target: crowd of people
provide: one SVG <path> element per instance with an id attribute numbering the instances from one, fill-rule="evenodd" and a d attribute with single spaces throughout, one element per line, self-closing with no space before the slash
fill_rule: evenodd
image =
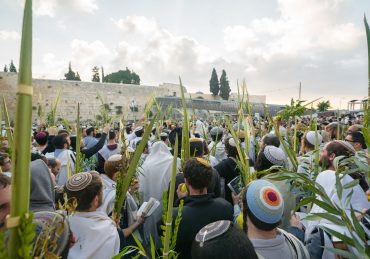
<path id="1" fill-rule="evenodd" d="M 277 117 L 274 122 L 280 134 L 276 134 L 266 121 L 250 120 L 249 124 L 235 122 L 234 128 L 237 138 L 233 137 L 225 124 L 219 121 L 194 121 L 189 129 L 190 158 L 181 165 L 181 140 L 178 152 L 173 218 L 173 227 L 180 213 L 175 249 L 179 258 L 332 258 L 336 258 L 331 248 L 340 248 L 356 255 L 356 248 L 333 236 L 327 229 L 331 229 L 348 236 L 351 230 L 343 225 L 337 225 L 325 218 L 306 221 L 303 216 L 314 213 L 331 213 L 316 204 L 295 208 L 301 199 L 312 195 L 321 200 L 320 196 L 294 185 L 294 181 L 269 179 L 268 175 L 295 170 L 281 140 L 290 147 L 294 142 L 289 139 L 293 132 L 297 132 L 296 156 L 298 163 L 296 174 L 306 175 L 314 183 L 321 186 L 330 200 L 349 215 L 354 211 L 365 232 L 370 233 L 366 215 L 370 215 L 369 176 L 361 170 L 342 175 L 340 184 L 350 186 L 337 195 L 337 158 L 351 158 L 354 167 L 360 163 L 368 168 L 369 155 L 362 130 L 362 118 L 348 117 L 339 122 L 334 119 L 319 118 L 316 130 L 309 130 L 309 119 L 301 119 L 295 124 Z M 33 133 L 31 155 L 31 178 L 30 209 L 34 214 L 37 235 L 42 236 L 42 230 L 53 224 L 55 234 L 47 237 L 55 239 L 53 252 L 63 258 L 111 258 L 128 246 L 137 246 L 135 239 L 140 241 L 145 250 L 150 251 L 152 240 L 157 252 L 162 246 L 163 190 L 169 190 L 176 136 L 182 140 L 182 123 L 167 121 L 153 129 L 143 151 L 120 214 L 119 224 L 112 220 L 116 195 L 117 177 L 122 161 L 122 149 L 134 153 L 144 135 L 145 125 L 130 123 L 123 129 L 126 142 L 119 143 L 121 130 L 107 125 L 101 130 L 88 125 L 82 128 L 81 147 L 76 147 L 76 135 L 71 135 L 69 129 L 39 126 Z M 1 141 L 0 164 L 0 231 L 7 231 L 6 218 L 11 206 L 11 179 L 12 175 L 11 152 L 5 136 Z M 241 175 L 239 146 L 248 160 L 253 180 L 244 187 L 237 178 Z M 150 216 L 138 213 L 140 206 L 152 198 L 161 203 Z M 76 172 L 76 149 L 80 150 L 87 162 L 81 172 Z M 315 172 L 315 147 L 319 147 L 319 172 Z M 68 213 L 64 204 L 72 208 L 73 213 Z M 122 256 L 127 259 L 138 251 Z M 239 181 L 233 189 L 231 183 Z M 36 243 L 43 238 L 34 238 Z M 340 219 L 339 215 L 331 215 Z"/>

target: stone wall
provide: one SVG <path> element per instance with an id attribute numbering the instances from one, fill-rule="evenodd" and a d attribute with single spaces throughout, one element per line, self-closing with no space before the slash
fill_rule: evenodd
<path id="1" fill-rule="evenodd" d="M 57 116 L 61 116 L 70 121 L 75 121 L 76 117 L 77 103 L 80 102 L 80 112 L 82 119 L 90 119 L 94 120 L 95 116 L 99 114 L 101 103 L 98 97 L 98 92 L 105 99 L 111 110 L 111 115 L 116 115 L 121 111 L 125 118 L 130 120 L 135 119 L 139 119 L 142 115 L 146 104 L 151 96 L 158 97 L 174 96 L 181 97 L 180 89 L 179 85 L 170 83 L 164 83 L 158 86 L 133 85 L 125 84 L 101 83 L 59 80 L 37 79 L 33 79 L 33 119 L 37 118 L 37 108 L 39 101 L 39 96 L 41 93 L 43 110 L 46 115 L 51 109 L 59 91 L 62 91 L 60 102 L 58 107 Z M 17 74 L 0 72 L 0 94 L 4 96 L 7 103 L 10 118 L 13 120 L 15 113 L 17 82 Z M 210 94 L 191 93 L 192 99 L 198 99 L 212 100 L 215 98 Z M 253 103 L 266 103 L 266 96 L 259 96 L 251 95 L 249 100 Z M 131 112 L 130 105 L 133 100 L 138 104 L 138 112 Z M 236 94 L 231 92 L 230 101 L 236 101 Z M 184 97 L 189 98 L 189 93 L 186 93 Z"/>
<path id="2" fill-rule="evenodd" d="M 172 95 L 174 91 L 178 96 L 180 88 L 164 85 L 161 87 L 138 85 L 116 84 L 59 80 L 33 79 L 33 118 L 36 118 L 39 95 L 41 93 L 44 112 L 47 113 L 50 111 L 54 101 L 58 94 L 58 90 L 62 90 L 62 94 L 58 108 L 58 114 L 71 121 L 76 119 L 77 102 L 80 102 L 80 112 L 83 119 L 94 119 L 95 115 L 99 114 L 99 110 L 101 103 L 98 97 L 98 92 L 106 99 L 105 103 L 109 105 L 112 115 L 116 115 L 119 108 L 121 106 L 122 113 L 126 115 L 125 118 L 131 119 L 140 117 L 143 112 L 146 103 L 151 96 L 165 96 Z M 4 96 L 7 103 L 9 116 L 14 119 L 16 101 L 17 77 L 17 73 L 6 73 L 0 72 L 0 92 Z M 134 98 L 138 106 L 138 112 L 131 112 L 129 105 Z"/>

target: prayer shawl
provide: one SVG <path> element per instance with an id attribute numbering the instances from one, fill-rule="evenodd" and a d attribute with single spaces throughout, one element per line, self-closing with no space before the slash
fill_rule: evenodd
<path id="1" fill-rule="evenodd" d="M 154 143 L 151 152 L 147 157 L 142 166 L 143 173 L 138 176 L 140 186 L 139 191 L 142 202 L 148 201 L 152 197 L 161 202 L 161 204 L 148 219 L 147 218 L 144 224 L 145 239 L 149 242 L 149 235 L 152 235 L 157 248 L 159 248 L 161 242 L 157 230 L 157 222 L 161 219 L 162 213 L 162 200 L 163 190 L 167 189 L 171 179 L 172 165 L 173 156 L 172 156 L 164 142 L 160 141 Z"/>
<path id="2" fill-rule="evenodd" d="M 217 144 L 215 148 L 215 158 L 216 158 L 218 162 L 220 162 L 225 159 L 227 159 L 226 151 L 225 150 L 225 146 L 222 141 L 221 139 Z M 213 140 L 208 146 L 209 152 L 213 153 L 213 151 L 212 149 L 215 143 Z"/>
<path id="3" fill-rule="evenodd" d="M 95 138 L 95 137 L 89 136 L 87 136 L 83 139 L 85 147 L 83 147 L 87 149 L 92 147 L 98 143 L 98 139 Z"/>
<path id="4" fill-rule="evenodd" d="M 194 134 L 195 132 L 199 133 L 199 134 L 201 137 L 202 138 L 206 137 L 204 135 L 206 132 L 206 128 L 203 122 L 199 120 L 196 121 L 196 126 Z"/>
<path id="5" fill-rule="evenodd" d="M 345 209 L 348 216 L 351 218 L 350 211 L 350 205 L 355 211 L 360 211 L 363 209 L 369 209 L 370 205 L 365 194 L 359 184 L 351 188 L 343 189 L 342 198 L 340 201 L 336 191 L 336 172 L 331 170 L 327 170 L 320 173 L 316 179 L 316 183 L 321 185 L 332 202 L 337 204 L 339 206 L 345 206 L 345 201 L 350 192 L 353 190 L 352 196 Z M 347 236 L 350 236 L 349 230 L 343 226 L 338 226 L 329 221 L 323 219 L 313 221 L 309 221 L 306 230 L 306 241 L 311 232 L 317 227 L 323 226 L 331 229 L 341 233 Z M 325 210 L 314 204 L 310 212 L 311 213 L 327 213 Z M 341 184 L 344 185 L 355 180 L 347 174 L 341 179 Z M 324 255 L 327 254 L 328 258 L 330 253 L 326 248 L 324 251 Z M 320 200 L 322 198 L 316 197 Z"/>
<path id="6" fill-rule="evenodd" d="M 104 147 L 98 151 L 98 152 L 104 160 L 105 161 L 111 156 L 119 153 L 118 146 L 117 144 L 112 144 L 114 145 L 104 145 Z"/>
<path id="7" fill-rule="evenodd" d="M 55 157 L 61 161 L 61 168 L 59 173 L 56 177 L 56 184 L 60 186 L 64 185 L 67 181 L 68 177 L 68 163 L 70 164 L 70 168 L 72 175 L 75 169 L 75 157 L 74 152 L 66 149 L 60 150 L 56 149 L 54 153 Z"/>
<path id="8" fill-rule="evenodd" d="M 73 215 L 69 217 L 69 221 L 71 230 L 76 237 L 77 241 L 69 250 L 68 259 L 91 259 L 95 258 L 104 259 L 109 259 L 119 253 L 120 241 L 116 227 L 113 221 L 102 211 L 96 211 L 92 212 L 77 212 Z"/>

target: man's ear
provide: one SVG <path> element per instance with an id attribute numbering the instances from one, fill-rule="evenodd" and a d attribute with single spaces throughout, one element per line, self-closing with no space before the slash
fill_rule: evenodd
<path id="1" fill-rule="evenodd" d="M 334 161 L 334 160 L 336 157 L 337 156 L 333 153 L 329 155 L 329 159 L 330 161 Z"/>

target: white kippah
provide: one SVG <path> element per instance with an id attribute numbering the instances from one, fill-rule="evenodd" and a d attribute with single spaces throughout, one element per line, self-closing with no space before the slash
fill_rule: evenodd
<path id="1" fill-rule="evenodd" d="M 230 138 L 229 141 L 228 140 L 230 146 L 235 147 L 236 147 L 236 144 L 234 138 Z"/>
<path id="2" fill-rule="evenodd" d="M 313 145 L 315 145 L 315 131 L 310 131 L 306 133 L 306 138 L 309 143 Z M 317 132 L 318 138 L 318 145 L 320 145 L 321 144 L 323 139 L 321 135 L 318 133 Z"/>
<path id="3" fill-rule="evenodd" d="M 120 154 L 115 154 L 111 156 L 110 156 L 107 161 L 114 162 L 122 160 L 122 155 Z"/>
<path id="4" fill-rule="evenodd" d="M 263 151 L 263 152 L 266 157 L 271 163 L 275 165 L 284 166 L 285 162 L 285 153 L 279 148 L 274 146 L 268 145 L 267 147 L 266 145 Z"/>

